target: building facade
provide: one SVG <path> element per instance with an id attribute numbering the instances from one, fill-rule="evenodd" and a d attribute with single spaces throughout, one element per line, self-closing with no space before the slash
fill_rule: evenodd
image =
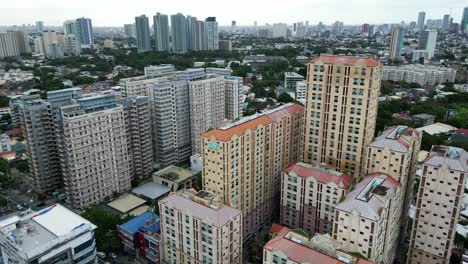
<path id="1" fill-rule="evenodd" d="M 454 82 L 456 76 L 457 70 L 447 67 L 441 67 L 429 65 L 411 64 L 412 65 L 392 66 L 384 66 L 382 72 L 382 80 L 390 80 L 396 82 L 400 81 L 404 81 L 410 83 L 417 83 L 423 86 L 426 85 L 435 85 L 440 84 L 446 82 Z"/>
<path id="2" fill-rule="evenodd" d="M 151 45 L 150 37 L 149 22 L 148 17 L 145 16 L 147 15 L 140 15 L 142 16 L 135 17 L 136 36 L 137 42 L 137 46 L 138 52 L 147 52 L 151 50 L 152 50 Z"/>
<path id="3" fill-rule="evenodd" d="M 401 27 L 393 27 L 391 30 L 391 36 L 390 41 L 389 54 L 388 59 L 393 60 L 400 59 L 402 51 L 405 33 L 405 30 Z"/>
<path id="4" fill-rule="evenodd" d="M 21 55 L 19 54 L 26 53 L 30 53 L 31 50 L 28 43 L 26 34 L 22 31 L 7 31 L 5 32 L 0 32 L 0 58 L 11 57 L 17 57 Z"/>
<path id="5" fill-rule="evenodd" d="M 154 27 L 154 32 L 156 48 L 157 51 L 170 51 L 169 25 L 169 21 L 168 16 L 163 14 L 158 13 L 153 17 Z"/>
<path id="6" fill-rule="evenodd" d="M 242 211 L 243 215 L 243 236 L 245 240 L 256 232 L 263 225 L 271 219 L 273 212 L 277 207 L 280 193 L 281 171 L 300 159 L 302 142 L 304 107 L 293 104 L 288 104 L 279 108 L 271 110 L 207 132 L 202 134 L 203 180 L 204 189 L 219 196 L 221 201 Z"/>
<path id="7" fill-rule="evenodd" d="M 307 81 L 308 82 L 306 103 L 304 156 L 303 161 L 307 163 L 325 163 L 333 166 L 356 177 L 362 172 L 365 167 L 366 146 L 372 141 L 374 134 L 376 121 L 378 98 L 380 92 L 381 74 L 382 64 L 370 58 L 341 56 L 321 56 L 309 62 Z"/>
<path id="8" fill-rule="evenodd" d="M 92 23 L 91 19 L 82 17 L 84 18 L 80 18 L 76 19 L 77 37 L 80 43 L 82 48 L 92 48 L 94 45 L 94 39 Z"/>

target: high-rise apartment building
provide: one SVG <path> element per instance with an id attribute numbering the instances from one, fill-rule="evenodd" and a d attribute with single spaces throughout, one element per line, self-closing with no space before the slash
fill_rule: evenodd
<path id="1" fill-rule="evenodd" d="M 35 32 L 42 32 L 44 29 L 44 22 L 42 21 L 36 21 L 35 24 Z"/>
<path id="2" fill-rule="evenodd" d="M 130 169 L 132 179 L 145 177 L 151 175 L 153 164 L 153 146 L 151 128 L 150 105 L 148 96 L 138 96 L 136 97 L 128 97 L 118 100 L 117 104 L 122 105 L 124 113 L 124 119 L 126 128 L 127 142 L 127 148 L 132 162 L 130 163 L 131 171 Z"/>
<path id="3" fill-rule="evenodd" d="M 243 82 L 243 77 L 226 76 L 224 77 L 225 87 L 225 118 L 229 120 L 237 120 L 243 116 L 243 104 L 244 104 L 242 96 L 240 96 L 240 92 Z M 208 72 L 208 67 L 207 70 Z"/>
<path id="4" fill-rule="evenodd" d="M 147 15 L 140 15 L 142 16 L 135 17 L 136 35 L 138 52 L 146 52 L 151 50 L 150 32 L 149 27 L 149 22 L 148 17 L 145 16 Z"/>
<path id="5" fill-rule="evenodd" d="M 460 26 L 460 30 L 462 34 L 465 33 L 467 33 L 468 29 L 468 7 L 465 7 L 463 10 L 462 20 L 461 21 Z"/>
<path id="6" fill-rule="evenodd" d="M 77 33 L 76 37 L 77 37 L 80 43 L 82 48 L 92 48 L 94 45 L 94 39 L 92 23 L 91 19 L 82 17 L 84 18 L 80 18 L 76 19 L 76 23 Z"/>
<path id="7" fill-rule="evenodd" d="M 124 24 L 124 30 L 125 34 L 128 38 L 132 37 L 130 38 L 136 38 L 137 34 L 136 33 L 136 25 L 134 24 Z"/>
<path id="8" fill-rule="evenodd" d="M 64 33 L 51 30 L 46 30 L 41 33 L 39 33 L 34 41 L 35 43 L 35 53 L 42 54 L 46 57 L 51 59 L 62 58 L 65 56 L 78 56 L 81 52 L 81 47 L 80 43 L 78 39 L 75 35 L 71 34 L 64 35 Z"/>
<path id="9" fill-rule="evenodd" d="M 122 105 L 117 105 L 113 95 L 97 95 L 77 99 L 77 103 L 61 107 L 59 125 L 63 134 L 60 138 L 59 145 L 60 160 L 68 203 L 75 208 L 84 208 L 103 201 L 113 195 L 130 189 L 131 173 L 131 158 L 129 154 L 126 130 L 125 113 Z"/>
<path id="10" fill-rule="evenodd" d="M 396 208 L 401 211 L 401 218 L 398 222 L 400 225 L 400 240 L 403 239 L 406 233 L 408 219 L 407 214 L 413 195 L 417 160 L 420 149 L 422 134 L 413 128 L 405 126 L 395 126 L 389 128 L 383 132 L 368 146 L 366 174 L 377 173 L 384 173 L 390 176 L 399 183 L 405 194 L 394 198 L 400 198 L 393 201 L 400 206 Z"/>
<path id="11" fill-rule="evenodd" d="M 287 24 L 285 23 L 275 23 L 274 25 L 273 23 L 272 36 L 273 38 L 286 37 L 287 35 Z"/>
<path id="12" fill-rule="evenodd" d="M 221 201 L 242 211 L 243 215 L 243 236 L 245 240 L 253 234 L 270 219 L 277 208 L 280 191 L 281 177 L 281 171 L 299 160 L 301 151 L 303 127 L 304 109 L 301 105 L 287 104 L 275 109 L 214 129 L 202 134 L 204 189 L 220 196 Z"/>
<path id="13" fill-rule="evenodd" d="M 216 21 L 216 17 L 207 17 L 205 21 L 205 27 L 207 42 L 207 46 L 206 50 L 218 50 L 219 48 L 219 43 L 218 26 L 218 22 Z"/>
<path id="14" fill-rule="evenodd" d="M 447 14 L 443 16 L 443 20 L 442 29 L 445 33 L 446 32 L 449 30 L 449 26 L 450 16 L 451 15 Z"/>
<path id="15" fill-rule="evenodd" d="M 64 36 L 64 46 L 63 44 L 64 50 L 64 55 L 69 56 L 79 56 L 81 52 L 81 46 L 78 40 L 75 35 L 71 34 L 69 34 Z"/>
<path id="16" fill-rule="evenodd" d="M 393 27 L 391 30 L 391 34 L 389 52 L 389 56 L 388 56 L 390 60 L 400 59 L 402 51 L 405 33 L 405 32 L 404 28 L 400 27 Z"/>
<path id="17" fill-rule="evenodd" d="M 183 14 L 179 13 L 175 15 L 171 15 L 171 28 L 172 46 L 172 50 L 175 52 L 186 52 L 188 48 L 187 29 L 187 23 L 186 18 Z"/>
<path id="18" fill-rule="evenodd" d="M 450 263 L 450 259 L 454 245 L 454 240 L 460 213 L 468 170 L 468 152 L 460 148 L 445 146 L 433 146 L 428 156 L 423 163 L 423 171 L 420 180 L 417 197 L 415 217 L 411 234 L 410 246 L 408 256 L 408 263 L 413 264 L 421 263 L 434 264 L 446 264 Z"/>
<path id="19" fill-rule="evenodd" d="M 75 20 L 68 20 L 64 22 L 63 27 L 64 31 L 63 31 L 65 35 L 69 35 L 69 34 L 77 36 L 78 35 L 77 26 L 77 21 Z"/>
<path id="20" fill-rule="evenodd" d="M 355 180 L 353 176 L 337 172 L 335 168 L 319 164 L 313 164 L 297 163 L 283 170 L 281 182 L 280 221 L 283 225 L 293 228 L 300 228 L 312 236 L 316 233 L 326 233 L 331 234 L 333 224 L 334 208 L 345 196 L 352 188 Z"/>
<path id="21" fill-rule="evenodd" d="M 0 58 L 11 57 L 15 57 L 19 56 L 23 53 L 29 53 L 31 52 L 27 38 L 26 34 L 22 31 L 8 31 L 4 32 L 0 32 Z"/>
<path id="22" fill-rule="evenodd" d="M 326 55 L 317 58 L 308 63 L 308 83 L 306 104 L 304 157 L 303 161 L 307 163 L 325 163 L 335 167 L 341 171 L 357 177 L 361 174 L 365 166 L 366 147 L 374 137 L 378 99 L 380 89 L 382 64 L 371 58 L 343 56 L 334 56 Z"/>
<path id="23" fill-rule="evenodd" d="M 159 201 L 159 208 L 161 223 L 161 260 L 165 263 L 177 264 L 200 263 L 217 263 L 221 264 L 238 263 L 242 263 L 242 215 L 241 211 L 221 203 L 216 196 L 205 191 L 201 191 L 197 192 L 192 189 L 181 191 L 177 193 L 172 193 L 167 197 Z"/>
<path id="24" fill-rule="evenodd" d="M 225 113 L 225 100 L 221 100 L 225 97 L 225 79 L 221 76 L 208 76 L 207 78 L 200 80 L 189 81 L 190 118 L 191 139 L 192 149 L 192 154 L 200 154 L 202 149 L 201 138 L 200 134 L 211 128 L 215 128 L 220 126 L 224 123 Z"/>
<path id="25" fill-rule="evenodd" d="M 420 31 L 418 49 L 420 50 L 424 50 L 428 51 L 429 59 L 433 57 L 434 56 L 437 40 L 437 30 L 425 30 L 421 32 Z"/>
<path id="26" fill-rule="evenodd" d="M 417 26 L 416 28 L 418 32 L 422 32 L 424 29 L 425 21 L 425 17 L 426 13 L 424 12 L 419 12 L 418 15 Z"/>
<path id="27" fill-rule="evenodd" d="M 154 34 L 155 38 L 156 50 L 159 51 L 168 51 L 170 50 L 169 31 L 169 21 L 168 16 L 163 14 L 157 13 L 153 18 Z"/>
<path id="28" fill-rule="evenodd" d="M 387 174 L 381 173 L 374 173 L 365 176 L 346 197 L 346 198 L 335 207 L 333 234 L 334 239 L 340 242 L 343 250 L 349 252 L 356 252 L 377 263 L 393 263 L 398 245 L 399 223 L 398 221 L 401 217 L 401 211 L 398 210 L 399 205 L 393 201 L 405 194 L 397 181 Z"/>

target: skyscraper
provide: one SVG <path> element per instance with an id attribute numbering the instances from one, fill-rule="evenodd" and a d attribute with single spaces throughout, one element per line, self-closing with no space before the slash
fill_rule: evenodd
<path id="1" fill-rule="evenodd" d="M 336 56 L 325 55 L 308 62 L 308 82 L 306 103 L 304 159 L 305 163 L 325 163 L 335 167 L 344 173 L 348 173 L 356 177 L 360 175 L 365 167 L 366 146 L 371 142 L 374 136 L 379 92 L 380 88 L 382 64 L 371 58 L 364 57 Z"/>
<path id="2" fill-rule="evenodd" d="M 44 22 L 42 21 L 36 21 L 35 26 L 35 32 L 42 32 L 44 29 Z"/>
<path id="3" fill-rule="evenodd" d="M 175 15 L 171 15 L 171 24 L 172 46 L 172 50 L 175 52 L 186 52 L 188 48 L 187 29 L 187 23 L 186 18 L 183 14 L 179 13 Z"/>
<path id="4" fill-rule="evenodd" d="M 136 38 L 136 28 L 135 24 L 124 24 L 124 30 L 125 34 L 128 38 L 132 37 L 130 38 Z"/>
<path id="5" fill-rule="evenodd" d="M 68 20 L 64 22 L 63 26 L 64 30 L 64 33 L 67 35 L 72 34 L 76 36 L 78 35 L 77 26 L 77 21 L 75 20 Z"/>
<path id="6" fill-rule="evenodd" d="M 448 264 L 451 256 L 460 213 L 463 195 L 465 188 L 466 178 L 468 174 L 468 152 L 460 148 L 445 146 L 432 146 L 430 153 L 423 163 L 423 170 L 420 180 L 416 204 L 415 218 L 413 222 L 407 263 L 412 264 L 422 263 L 433 264 L 439 263 Z"/>
<path id="7" fill-rule="evenodd" d="M 138 52 L 146 52 L 151 50 L 150 34 L 148 17 L 145 16 L 147 15 L 143 15 L 135 17 L 136 35 Z"/>
<path id="8" fill-rule="evenodd" d="M 163 14 L 157 13 L 153 18 L 154 22 L 153 27 L 154 25 L 154 32 L 156 48 L 157 51 L 169 51 L 170 49 L 169 32 L 169 25 L 168 16 Z"/>
<path id="9" fill-rule="evenodd" d="M 205 26 L 207 42 L 207 50 L 218 50 L 219 48 L 219 41 L 218 28 L 218 24 L 216 21 L 216 17 L 207 17 L 205 21 Z"/>
<path id="10" fill-rule="evenodd" d="M 425 12 L 419 12 L 418 15 L 417 27 L 417 31 L 421 32 L 424 28 L 425 20 Z"/>
<path id="11" fill-rule="evenodd" d="M 434 56 L 437 39 L 437 30 L 425 30 L 421 32 L 420 31 L 418 49 L 421 50 L 426 50 L 428 53 L 428 59 L 432 58 Z"/>
<path id="12" fill-rule="evenodd" d="M 277 23 L 273 24 L 272 34 L 273 38 L 286 37 L 287 35 L 287 24 L 285 23 Z"/>
<path id="13" fill-rule="evenodd" d="M 400 59 L 404 41 L 405 32 L 404 28 L 400 27 L 393 27 L 391 30 L 391 35 L 389 51 L 389 59 L 391 60 Z"/>
<path id="14" fill-rule="evenodd" d="M 448 31 L 449 27 L 449 25 L 450 15 L 447 14 L 443 16 L 442 30 L 445 32 Z"/>
<path id="15" fill-rule="evenodd" d="M 82 48 L 92 48 L 94 45 L 94 37 L 93 32 L 92 23 L 91 19 L 82 17 L 84 18 L 80 18 L 76 19 L 77 37 L 80 42 Z"/>
<path id="16" fill-rule="evenodd" d="M 468 29 L 468 7 L 465 7 L 463 10 L 462 21 L 461 19 L 460 28 L 461 33 L 466 33 Z"/>

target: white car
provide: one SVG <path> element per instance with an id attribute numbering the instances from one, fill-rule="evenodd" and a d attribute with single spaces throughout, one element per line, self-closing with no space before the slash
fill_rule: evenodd
<path id="1" fill-rule="evenodd" d="M 118 257 L 117 256 L 115 253 L 110 253 L 109 256 L 114 259 Z"/>
<path id="2" fill-rule="evenodd" d="M 107 255 L 103 252 L 97 252 L 97 256 L 102 259 L 104 259 L 106 256 Z"/>

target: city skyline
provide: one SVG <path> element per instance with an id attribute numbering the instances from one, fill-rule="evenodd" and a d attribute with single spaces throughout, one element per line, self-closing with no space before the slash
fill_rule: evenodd
<path id="1" fill-rule="evenodd" d="M 190 2 L 179 0 L 171 1 L 169 6 L 166 2 L 162 8 L 159 3 L 147 0 L 138 0 L 129 4 L 123 2 L 110 5 L 110 1 L 101 1 L 97 3 L 90 0 L 82 1 L 78 4 L 66 3 L 56 0 L 44 0 L 39 3 L 31 0 L 21 0 L 3 4 L 0 25 L 12 25 L 33 24 L 37 21 L 44 21 L 44 25 L 57 26 L 62 25 L 64 21 L 74 17 L 88 17 L 92 19 L 94 25 L 98 27 L 111 26 L 119 26 L 134 21 L 134 17 L 145 14 L 150 18 L 158 12 L 165 14 L 175 14 L 179 12 L 202 19 L 213 15 L 218 17 L 219 24 L 223 26 L 230 25 L 231 21 L 236 20 L 238 26 L 253 25 L 255 19 L 260 26 L 266 23 L 285 22 L 289 24 L 300 21 L 310 21 L 312 26 L 320 21 L 328 25 L 336 21 L 343 21 L 348 25 L 358 25 L 364 23 L 378 24 L 417 21 L 418 13 L 422 11 L 426 12 L 426 19 L 442 19 L 445 14 L 451 14 L 455 22 L 460 23 L 464 5 L 461 1 L 453 0 L 446 1 L 444 8 L 440 8 L 440 3 L 434 0 L 426 1 L 413 1 L 409 3 L 402 0 L 376 2 L 368 0 L 350 0 L 344 5 L 342 0 L 325 1 L 321 0 L 308 1 L 302 0 L 294 0 L 286 5 L 278 5 L 272 6 L 265 0 L 250 2 L 245 0 L 237 1 L 235 6 L 230 5 L 230 8 L 226 8 L 226 4 L 220 5 L 218 1 L 204 0 L 200 3 Z M 374 10 L 365 16 L 359 15 L 361 10 Z M 93 8 L 82 8 L 86 6 L 93 6 Z"/>

